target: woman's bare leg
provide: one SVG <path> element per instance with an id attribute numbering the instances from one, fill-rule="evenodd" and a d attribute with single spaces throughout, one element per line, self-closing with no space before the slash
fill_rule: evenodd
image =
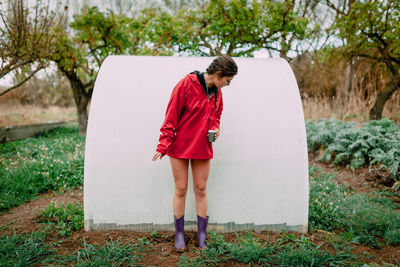
<path id="1" fill-rule="evenodd" d="M 173 207 L 174 215 L 178 218 L 183 217 L 185 210 L 185 202 L 188 185 L 188 171 L 189 159 L 181 159 L 170 157 L 171 166 L 174 178 L 175 184 L 175 189 L 173 199 Z"/>
<path id="2" fill-rule="evenodd" d="M 191 159 L 192 172 L 193 176 L 193 184 L 196 202 L 196 210 L 198 215 L 202 217 L 206 217 L 207 213 L 207 209 L 208 203 L 206 191 L 206 186 L 210 170 L 210 165 L 211 159 L 204 160 L 196 159 Z"/>

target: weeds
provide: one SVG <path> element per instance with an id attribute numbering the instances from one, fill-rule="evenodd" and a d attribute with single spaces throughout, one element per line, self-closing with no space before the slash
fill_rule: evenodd
<path id="1" fill-rule="evenodd" d="M 83 180 L 84 146 L 84 137 L 78 134 L 77 128 L 59 128 L 32 138 L 10 142 L 5 144 L 0 144 L 0 186 L 0 212 L 21 204 L 31 199 L 35 196 L 48 190 L 63 191 L 69 188 L 81 187 Z"/>
<path id="2" fill-rule="evenodd" d="M 330 231 L 338 229 L 342 229 L 352 235 L 352 243 L 363 244 L 378 248 L 382 246 L 379 240 L 382 237 L 387 244 L 398 244 L 398 229 L 400 229 L 400 215 L 395 209 L 397 206 L 387 199 L 380 196 L 376 197 L 369 194 L 353 194 L 343 186 L 331 181 L 332 176 L 321 175 L 312 168 L 310 179 L 309 226 L 311 231 L 319 229 Z"/>
<path id="3" fill-rule="evenodd" d="M 199 252 L 197 257 L 193 259 L 188 259 L 184 254 L 180 259 L 179 266 L 215 266 L 222 262 L 234 261 L 251 265 L 258 264 L 269 266 L 335 266 L 345 264 L 358 257 L 350 254 L 350 248 L 343 245 L 343 250 L 339 251 L 335 254 L 330 254 L 328 251 L 319 249 L 322 248 L 314 244 L 306 237 L 303 234 L 300 238 L 296 238 L 292 233 L 283 233 L 279 239 L 274 242 L 264 242 L 255 237 L 252 232 L 245 232 L 238 237 L 238 242 L 230 243 L 225 242 L 223 236 L 211 231 L 209 233 L 209 249 Z"/>
<path id="4" fill-rule="evenodd" d="M 269 257 L 274 251 L 274 246 L 267 246 L 267 244 L 262 242 L 258 239 L 250 232 L 246 232 L 238 238 L 238 242 L 234 244 L 228 244 L 229 251 L 228 256 L 242 263 L 248 264 L 249 263 L 266 263 L 269 261 Z"/>
<path id="5" fill-rule="evenodd" d="M 105 242 L 107 243 L 103 247 L 95 244 L 88 244 L 84 238 L 83 243 L 83 248 L 78 250 L 75 257 L 73 261 L 75 266 L 117 266 L 134 265 L 144 257 L 139 254 L 145 252 L 152 248 L 151 243 L 146 239 L 139 239 L 137 243 L 130 243 L 124 244 L 119 240 L 114 241 L 110 236 L 110 240 Z"/>
<path id="6" fill-rule="evenodd" d="M 29 266 L 37 264 L 56 260 L 55 259 L 55 250 L 48 245 L 44 244 L 45 233 L 41 232 L 33 232 L 35 233 L 18 235 L 15 234 L 11 236 L 4 235 L 0 237 L 0 266 Z"/>
<path id="7" fill-rule="evenodd" d="M 82 206 L 78 203 L 73 204 L 69 203 L 64 206 L 64 204 L 59 205 L 58 203 L 52 202 L 47 206 L 45 210 L 37 214 L 38 221 L 45 223 L 49 225 L 53 228 L 57 230 L 59 235 L 62 237 L 66 237 L 72 235 L 72 232 L 79 230 L 83 227 L 84 221 L 84 215 Z"/>
<path id="8" fill-rule="evenodd" d="M 88 244 L 84 238 L 82 246 L 75 253 L 69 256 L 57 255 L 56 250 L 49 245 L 45 244 L 45 239 L 48 232 L 35 232 L 31 234 L 26 234 L 9 236 L 5 235 L 0 237 L 0 266 L 42 266 L 46 265 L 53 266 L 63 266 L 67 265 L 80 266 L 135 266 L 145 256 L 141 255 L 152 249 L 154 249 L 149 241 L 145 238 L 139 239 L 137 243 L 128 242 L 127 244 L 123 244 L 120 240 L 113 241 L 111 237 L 103 246 L 95 244 Z"/>

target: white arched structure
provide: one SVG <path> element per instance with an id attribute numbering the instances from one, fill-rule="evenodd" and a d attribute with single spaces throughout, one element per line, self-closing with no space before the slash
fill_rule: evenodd
<path id="1" fill-rule="evenodd" d="M 229 87 L 222 88 L 224 105 L 221 121 L 221 136 L 214 145 L 214 157 L 211 163 L 211 170 L 207 185 L 209 225 L 208 230 L 213 229 L 219 232 L 232 232 L 238 230 L 291 230 L 306 233 L 308 222 L 308 163 L 305 126 L 300 96 L 296 81 L 289 64 L 282 59 L 234 58 L 238 66 L 238 73 Z M 180 79 L 193 70 L 204 71 L 214 58 L 198 57 L 156 57 L 134 56 L 111 56 L 104 61 L 97 78 L 91 103 L 86 142 L 84 181 L 84 214 L 86 230 L 128 229 L 139 231 L 174 230 L 172 203 L 174 184 L 168 156 L 154 162 L 152 160 L 157 144 L 167 105 L 173 88 Z M 185 229 L 196 229 L 196 214 L 192 180 L 190 175 L 185 214 Z"/>

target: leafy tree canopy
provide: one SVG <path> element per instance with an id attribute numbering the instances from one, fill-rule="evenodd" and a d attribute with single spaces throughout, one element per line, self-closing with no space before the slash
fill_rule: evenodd
<path id="1" fill-rule="evenodd" d="M 148 14 L 152 14 L 154 18 L 150 22 L 147 39 L 158 45 L 167 44 L 168 48 L 177 52 L 199 55 L 213 56 L 226 53 L 235 56 L 251 56 L 254 51 L 264 48 L 270 51 L 278 52 L 282 57 L 287 58 L 289 51 L 297 50 L 299 41 L 311 38 L 317 29 L 310 29 L 308 19 L 294 6 L 293 1 L 276 2 L 269 0 L 258 1 L 236 0 L 229 1 L 225 0 L 213 0 L 208 3 L 199 4 L 191 8 L 180 9 L 174 16 L 159 9 L 147 9 Z"/>
<path id="2" fill-rule="evenodd" d="M 339 35 L 345 42 L 348 54 L 352 56 L 359 56 L 379 61 L 385 63 L 394 76 L 400 67 L 400 12 L 400 1 L 396 0 L 362 0 L 354 3 L 351 10 L 348 15 L 340 17 L 334 27 L 339 31 Z"/>

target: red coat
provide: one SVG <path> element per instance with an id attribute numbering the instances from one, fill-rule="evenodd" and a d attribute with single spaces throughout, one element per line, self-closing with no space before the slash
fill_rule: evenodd
<path id="1" fill-rule="evenodd" d="M 167 108 L 164 122 L 160 130 L 161 132 L 157 149 L 158 152 L 175 158 L 196 159 L 211 159 L 213 156 L 212 142 L 208 142 L 207 134 L 209 130 L 219 129 L 220 123 L 220 119 L 223 107 L 222 94 L 221 90 L 218 90 L 217 107 L 217 113 L 215 106 L 215 92 L 207 96 L 195 73 L 186 76 L 175 86 L 171 95 Z"/>

